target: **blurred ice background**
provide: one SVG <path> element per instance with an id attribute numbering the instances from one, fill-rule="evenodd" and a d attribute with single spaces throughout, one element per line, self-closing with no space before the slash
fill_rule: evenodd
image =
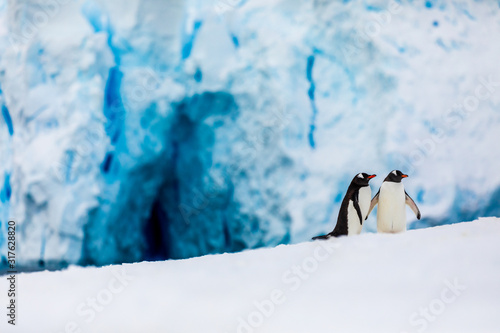
<path id="1" fill-rule="evenodd" d="M 424 219 L 410 222 L 410 229 L 464 221 L 481 216 L 500 216 L 500 1 L 470 1 L 188 0 L 120 0 L 0 0 L 0 250 L 3 266 L 6 262 L 6 221 L 17 220 L 18 265 L 26 268 L 72 264 L 103 264 L 195 256 L 304 241 L 333 227 L 344 192 L 353 176 L 359 172 L 378 173 L 371 187 L 375 194 L 386 173 L 396 168 L 410 174 L 405 186 L 419 206 Z M 375 231 L 375 214 L 366 222 L 365 231 Z"/>

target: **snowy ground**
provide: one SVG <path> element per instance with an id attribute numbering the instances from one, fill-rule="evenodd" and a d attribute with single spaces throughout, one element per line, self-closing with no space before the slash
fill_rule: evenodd
<path id="1" fill-rule="evenodd" d="M 7 325 L 5 314 L 1 315 L 0 332 L 218 332 L 431 332 L 500 332 L 500 218 L 485 218 L 477 221 L 411 231 L 403 234 L 363 234 L 359 236 L 249 251 L 233 254 L 213 255 L 184 260 L 89 268 L 72 267 L 66 271 L 18 274 L 18 315 L 16 328 Z M 5 313 L 7 282 L 4 276 L 0 281 L 1 303 Z"/>

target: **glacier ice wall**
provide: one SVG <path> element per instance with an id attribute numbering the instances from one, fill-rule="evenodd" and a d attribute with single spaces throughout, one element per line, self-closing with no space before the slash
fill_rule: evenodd
<path id="1" fill-rule="evenodd" d="M 500 215 L 500 149 L 500 68 L 496 65 L 500 54 L 500 5 L 494 2 L 400 1 L 229 1 L 136 0 L 127 2 L 94 0 L 29 0 L 10 2 L 0 0 L 0 157 L 0 248 L 5 264 L 6 223 L 10 218 L 18 222 L 18 254 L 21 265 L 103 264 L 147 259 L 180 258 L 305 240 L 332 227 L 345 190 L 353 175 L 362 170 L 380 175 L 372 184 L 378 187 L 385 174 L 397 167 L 411 175 L 405 186 L 421 208 L 424 220 L 410 222 L 413 228 L 471 219 L 477 216 Z M 374 219 L 369 218 L 366 230 L 374 230 Z"/>

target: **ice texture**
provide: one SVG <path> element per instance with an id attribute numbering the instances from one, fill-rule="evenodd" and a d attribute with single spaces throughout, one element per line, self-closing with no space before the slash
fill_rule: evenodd
<path id="1" fill-rule="evenodd" d="M 419 206 L 424 219 L 417 221 L 408 213 L 409 229 L 474 219 L 478 216 L 500 216 L 500 105 L 500 9 L 497 2 L 429 1 L 425 2 L 248 0 L 244 1 L 148 0 L 112 1 L 84 0 L 28 0 L 12 2 L 0 0 L 0 252 L 5 265 L 7 220 L 17 221 L 17 248 L 20 266 L 121 263 L 150 259 L 181 258 L 303 241 L 333 228 L 343 195 L 352 177 L 360 171 L 379 174 L 371 183 L 375 194 L 386 174 L 396 168 L 409 174 L 405 188 Z M 366 221 L 365 231 L 375 231 L 375 214 Z"/>

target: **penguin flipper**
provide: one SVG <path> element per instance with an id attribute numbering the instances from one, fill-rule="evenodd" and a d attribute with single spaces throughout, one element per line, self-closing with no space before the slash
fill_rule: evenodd
<path id="1" fill-rule="evenodd" d="M 362 224 L 364 220 L 363 221 L 361 210 L 359 205 L 358 200 L 354 200 L 353 203 L 353 205 L 357 213 L 360 223 L 361 224 Z"/>
<path id="2" fill-rule="evenodd" d="M 420 220 L 421 216 L 421 214 L 417 206 L 411 197 L 405 192 L 405 202 L 412 210 L 415 214 L 418 220 Z"/>
<path id="3" fill-rule="evenodd" d="M 374 207 L 378 204 L 379 200 L 380 188 L 379 190 L 376 195 L 375 195 L 371 201 L 370 207 L 368 211 L 367 216 L 366 215 L 365 220 L 367 219 Z"/>

